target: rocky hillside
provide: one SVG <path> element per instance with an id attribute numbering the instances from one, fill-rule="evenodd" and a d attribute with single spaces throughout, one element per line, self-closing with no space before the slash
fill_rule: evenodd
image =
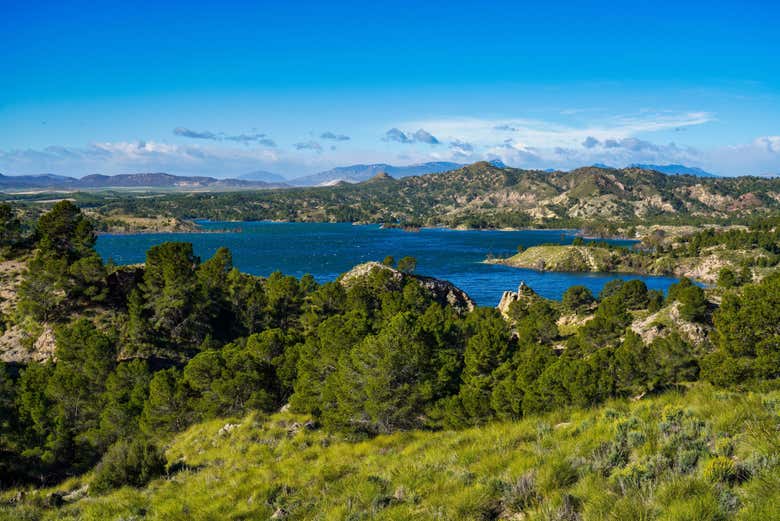
<path id="1" fill-rule="evenodd" d="M 727 267 L 737 271 L 748 259 L 754 264 L 770 255 L 763 249 L 729 249 L 721 245 L 707 248 L 696 256 L 662 254 L 654 255 L 630 251 L 626 249 L 594 246 L 560 245 L 544 245 L 530 247 L 513 256 L 501 259 L 486 259 L 486 263 L 505 265 L 518 268 L 532 269 L 541 271 L 634 273 L 645 275 L 666 275 L 691 278 L 710 284 L 715 283 L 722 268 Z M 758 268 L 754 268 L 755 276 L 759 278 L 773 270 Z"/>
<path id="2" fill-rule="evenodd" d="M 449 305 L 462 312 L 471 311 L 475 308 L 475 303 L 465 292 L 449 282 L 430 277 L 405 273 L 394 268 L 377 262 L 366 262 L 355 267 L 339 277 L 339 282 L 346 287 L 352 287 L 370 275 L 380 273 L 384 274 L 391 283 L 402 286 L 405 281 L 410 279 L 414 280 L 438 302 L 443 305 Z"/>
<path id="3" fill-rule="evenodd" d="M 360 164 L 338 167 L 325 171 L 293 179 L 288 183 L 297 186 L 331 185 L 339 182 L 356 183 L 366 181 L 379 173 L 383 172 L 398 178 L 409 176 L 442 172 L 459 168 L 462 164 L 447 162 L 430 162 L 406 166 L 396 166 L 384 163 L 370 164 Z"/>
<path id="4" fill-rule="evenodd" d="M 566 225 L 593 222 L 614 224 L 663 222 L 672 223 L 713 222 L 743 218 L 780 211 L 780 180 L 750 177 L 730 178 L 705 178 L 686 175 L 671 176 L 655 171 L 636 168 L 616 169 L 588 167 L 566 172 L 531 171 L 504 167 L 485 162 L 480 162 L 447 172 L 356 184 L 341 183 L 336 186 L 237 193 L 173 195 L 151 199 L 123 199 L 107 201 L 100 207 L 102 212 L 127 211 L 168 215 L 183 218 L 202 217 L 225 220 L 247 220 L 268 219 L 302 221 L 332 221 L 406 223 L 484 228 L 520 227 L 557 224 Z"/>
<path id="5" fill-rule="evenodd" d="M 615 249 L 587 246 L 561 245 L 545 245 L 530 247 L 509 258 L 501 259 L 487 259 L 485 263 L 499 264 L 542 271 L 573 272 L 617 272 L 640 271 L 650 272 L 653 268 L 651 259 L 642 262 L 639 266 L 629 267 L 624 260 L 634 257 L 629 252 Z"/>

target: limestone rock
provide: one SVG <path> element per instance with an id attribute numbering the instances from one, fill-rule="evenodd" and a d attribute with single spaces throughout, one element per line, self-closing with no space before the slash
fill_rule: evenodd
<path id="1" fill-rule="evenodd" d="M 475 303 L 465 292 L 449 282 L 431 277 L 416 275 L 402 272 L 392 267 L 373 261 L 358 265 L 340 277 L 339 282 L 347 288 L 352 286 L 368 275 L 374 270 L 382 270 L 388 273 L 390 281 L 401 284 L 410 279 L 416 280 L 422 288 L 426 289 L 436 301 L 443 305 L 449 305 L 461 312 L 466 312 L 474 309 Z"/>
<path id="2" fill-rule="evenodd" d="M 52 327 L 48 325 L 44 325 L 42 331 L 35 340 L 31 339 L 28 332 L 18 325 L 14 325 L 6 330 L 0 337 L 0 361 L 8 363 L 15 363 L 26 364 L 30 362 L 43 362 L 53 358 L 56 348 L 56 342 Z M 32 346 L 29 345 L 32 340 Z"/>
<path id="3" fill-rule="evenodd" d="M 241 425 L 237 424 L 228 423 L 219 429 L 219 430 L 217 434 L 220 436 L 224 436 L 229 434 Z"/>
<path id="4" fill-rule="evenodd" d="M 540 298 L 536 292 L 522 281 L 518 287 L 517 292 L 509 291 L 505 291 L 502 295 L 501 299 L 497 307 L 504 317 L 507 317 L 509 309 L 512 303 L 524 300 L 532 300 Z"/>
<path id="5" fill-rule="evenodd" d="M 645 344 L 649 344 L 658 337 L 664 337 L 673 331 L 677 331 L 680 335 L 693 345 L 697 345 L 704 342 L 711 328 L 702 324 L 686 321 L 680 315 L 680 302 L 674 302 L 669 306 L 665 307 L 658 311 L 641 320 L 634 321 L 630 326 L 632 330 L 640 336 Z"/>

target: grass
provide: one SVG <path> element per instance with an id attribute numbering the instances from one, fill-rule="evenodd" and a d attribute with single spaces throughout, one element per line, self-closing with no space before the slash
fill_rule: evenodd
<path id="1" fill-rule="evenodd" d="M 721 246 L 715 246 L 704 249 L 700 255 L 692 257 L 673 257 L 666 255 L 655 258 L 628 250 L 613 249 L 595 246 L 555 245 L 542 245 L 530 247 L 508 258 L 487 260 L 486 262 L 502 264 L 514 267 L 562 272 L 597 272 L 626 273 L 687 276 L 708 284 L 716 284 L 721 267 L 727 266 L 737 272 L 745 262 L 755 263 L 760 259 L 768 259 L 767 251 L 761 249 L 745 250 L 729 250 Z M 775 267 L 754 267 L 753 272 L 758 280 L 774 271 Z"/>
<path id="2" fill-rule="evenodd" d="M 356 442 L 304 425 L 308 418 L 287 413 L 214 421 L 197 425 L 173 439 L 166 452 L 171 472 L 143 489 L 124 488 L 103 496 L 85 498 L 54 508 L 45 506 L 47 496 L 56 490 L 64 492 L 80 488 L 91 476 L 73 479 L 53 490 L 29 491 L 21 503 L 0 509 L 0 519 L 149 519 L 160 520 L 223 519 L 265 519 L 286 514 L 286 519 L 341 520 L 476 519 L 583 520 L 780 520 L 780 393 L 729 393 L 699 383 L 685 393 L 670 393 L 636 402 L 614 401 L 594 410 L 564 410 L 514 423 L 497 423 L 461 431 L 403 432 Z M 239 424 L 227 433 L 219 431 L 227 423 Z M 18 491 L 7 491 L 0 499 L 2 504 Z"/>

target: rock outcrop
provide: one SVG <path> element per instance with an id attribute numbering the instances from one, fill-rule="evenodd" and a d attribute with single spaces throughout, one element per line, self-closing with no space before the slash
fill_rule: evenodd
<path id="1" fill-rule="evenodd" d="M 0 337 L 0 361 L 7 363 L 15 363 L 26 364 L 32 362 L 43 362 L 53 358 L 56 347 L 56 342 L 51 325 L 45 324 L 37 337 L 32 336 L 19 325 L 14 325 L 5 330 Z"/>
<path id="2" fill-rule="evenodd" d="M 448 305 L 461 312 L 467 312 L 474 309 L 475 303 L 465 292 L 449 282 L 431 277 L 416 275 L 402 272 L 390 266 L 373 261 L 357 265 L 338 279 L 341 284 L 347 288 L 352 286 L 368 275 L 374 270 L 382 270 L 388 273 L 391 280 L 401 284 L 412 278 L 419 283 L 421 287 L 428 291 L 436 301 L 443 305 Z"/>
<path id="3" fill-rule="evenodd" d="M 504 317 L 508 317 L 508 311 L 512 303 L 524 300 L 526 301 L 540 298 L 536 292 L 532 289 L 523 281 L 521 281 L 516 292 L 508 291 L 503 292 L 501 299 L 497 307 Z"/>
<path id="4" fill-rule="evenodd" d="M 685 339 L 693 345 L 699 345 L 703 343 L 711 329 L 710 327 L 697 323 L 684 320 L 680 315 L 680 303 L 675 301 L 672 305 L 665 307 L 658 311 L 641 320 L 634 321 L 630 326 L 632 330 L 640 336 L 645 344 L 649 344 L 657 338 L 668 336 L 671 332 L 676 331 Z"/>

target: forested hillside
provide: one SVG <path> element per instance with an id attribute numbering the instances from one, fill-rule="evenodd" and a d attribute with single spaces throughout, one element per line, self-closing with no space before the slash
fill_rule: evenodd
<path id="1" fill-rule="evenodd" d="M 140 198 L 119 194 L 97 204 L 101 215 L 163 216 L 182 218 L 207 218 L 215 220 L 263 220 L 375 222 L 393 224 L 462 226 L 472 228 L 491 228 L 541 226 L 581 226 L 589 223 L 608 231 L 633 224 L 664 223 L 734 222 L 777 212 L 780 208 L 780 180 L 750 177 L 728 178 L 705 178 L 690 176 L 671 176 L 655 171 L 636 168 L 618 169 L 588 167 L 566 172 L 553 172 L 522 170 L 481 162 L 448 172 L 398 179 L 380 175 L 368 181 L 354 185 L 343 183 L 337 186 L 233 193 L 172 194 L 153 198 Z"/>
<path id="2" fill-rule="evenodd" d="M 16 331 L 31 353 L 47 329 L 55 344 L 49 356 L 15 358 L 0 367 L 0 482 L 6 490 L 1 509 L 8 518 L 90 514 L 94 519 L 138 517 L 189 518 L 211 512 L 203 503 L 210 480 L 275 485 L 246 499 L 247 513 L 309 518 L 328 507 L 338 517 L 366 518 L 387 507 L 396 520 L 414 512 L 424 518 L 439 511 L 444 518 L 485 519 L 525 513 L 545 519 L 580 519 L 584 512 L 600 512 L 603 519 L 625 512 L 663 512 L 669 502 L 685 500 L 692 519 L 718 519 L 773 510 L 756 502 L 776 474 L 778 418 L 773 390 L 780 372 L 780 273 L 771 273 L 758 282 L 736 276 L 722 284 L 717 301 L 687 278 L 672 286 L 666 296 L 637 281 L 613 281 L 596 297 L 583 287 L 571 287 L 560 303 L 529 294 L 504 310 L 457 305 L 445 294 L 455 290 L 414 274 L 415 260 L 389 258 L 326 284 L 276 273 L 264 279 L 238 272 L 225 248 L 206 261 L 195 257 L 191 244 L 170 242 L 149 249 L 144 266 L 119 267 L 104 264 L 94 250 L 94 224 L 72 203 L 62 200 L 25 232 L 14 207 L 0 206 L 2 250 L 7 261 L 25 266 L 18 283 L 8 283 L 16 304 L 4 308 L 3 332 Z M 350 469 L 337 461 L 342 455 L 352 462 L 363 451 L 391 451 L 397 463 L 412 465 L 422 449 L 414 444 L 449 447 L 450 459 L 434 459 L 424 475 L 438 483 L 439 472 L 463 484 L 463 497 L 451 511 L 423 481 L 403 483 L 375 469 L 358 468 L 365 490 L 348 491 Z M 233 452 L 216 470 L 212 456 L 236 428 L 236 450 L 251 456 L 261 470 L 248 470 Z M 730 389 L 715 394 L 740 413 L 726 418 L 714 413 L 716 398 L 699 396 L 686 408 L 687 387 Z M 305 482 L 278 473 L 296 473 L 291 453 L 306 449 L 322 470 Z M 182 500 L 174 513 L 156 493 L 192 498 L 196 513 Z M 120 486 L 141 487 L 154 480 L 148 496 L 129 490 L 95 500 Z M 617 411 L 576 412 L 614 399 Z M 213 436 L 217 425 L 222 431 L 211 446 L 193 449 Z M 645 401 L 670 390 L 679 395 Z M 322 486 L 316 497 L 301 490 Z M 691 244 L 707 245 L 705 234 Z M 751 388 L 768 394 L 742 394 Z"/>

